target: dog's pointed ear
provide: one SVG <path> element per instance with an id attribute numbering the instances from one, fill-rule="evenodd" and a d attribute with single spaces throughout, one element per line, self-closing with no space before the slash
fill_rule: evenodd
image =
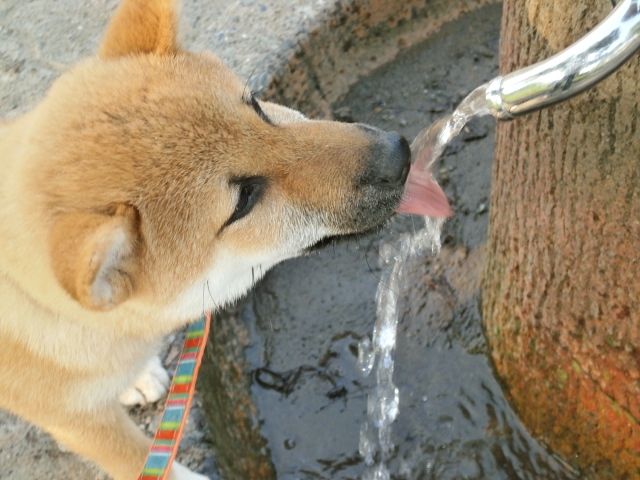
<path id="1" fill-rule="evenodd" d="M 87 309 L 106 311 L 112 309 L 132 296 L 136 286 L 136 275 L 139 269 L 140 225 L 139 216 L 135 208 L 128 205 L 120 204 L 109 214 L 81 212 L 61 214 L 53 226 L 49 238 L 49 251 L 53 270 L 62 287 L 76 300 Z"/>
<path id="2" fill-rule="evenodd" d="M 180 49 L 177 39 L 178 9 L 177 0 L 123 0 L 114 17 L 109 24 L 97 54 L 102 58 L 114 58 L 136 54 L 154 53 L 159 54 L 176 54 Z"/>

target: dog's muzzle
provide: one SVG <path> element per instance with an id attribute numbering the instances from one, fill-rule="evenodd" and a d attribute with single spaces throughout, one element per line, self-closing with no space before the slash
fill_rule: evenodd
<path id="1" fill-rule="evenodd" d="M 404 187 L 410 169 L 411 153 L 407 140 L 396 132 L 384 132 L 365 125 L 357 125 L 370 135 L 374 137 L 370 148 L 370 152 L 366 169 L 360 180 L 363 185 L 370 185 L 380 188 L 387 188 L 392 189 Z"/>

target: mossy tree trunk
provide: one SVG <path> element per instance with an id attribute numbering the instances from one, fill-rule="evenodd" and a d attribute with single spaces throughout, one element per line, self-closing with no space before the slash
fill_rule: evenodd
<path id="1" fill-rule="evenodd" d="M 640 132 L 638 126 L 640 95 L 640 65 L 638 53 L 627 64 L 595 88 L 563 104 L 499 125 L 493 174 L 489 244 L 483 288 L 483 315 L 497 371 L 504 381 L 515 408 L 530 429 L 586 472 L 594 472 L 596 478 L 640 478 Z M 611 0 L 504 0 L 501 51 L 501 72 L 507 73 L 546 58 L 573 43 L 604 18 L 613 8 Z"/>

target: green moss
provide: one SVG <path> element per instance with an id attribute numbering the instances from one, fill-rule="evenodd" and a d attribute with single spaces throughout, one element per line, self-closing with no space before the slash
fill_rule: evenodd
<path id="1" fill-rule="evenodd" d="M 625 418 L 631 425 L 637 425 L 639 421 L 635 418 L 615 400 L 611 400 L 611 405 L 612 409 L 615 413 L 621 417 Z"/>
<path id="2" fill-rule="evenodd" d="M 611 401 L 611 405 L 612 409 L 617 415 L 622 416 L 624 415 L 623 409 L 621 407 L 619 403 L 615 401 Z"/>
<path id="3" fill-rule="evenodd" d="M 565 370 L 561 369 L 558 369 L 557 374 L 558 385 L 561 389 L 564 388 L 568 379 L 568 374 Z"/>
<path id="4" fill-rule="evenodd" d="M 572 363 L 572 367 L 575 373 L 579 375 L 582 374 L 582 370 L 579 364 L 576 360 L 573 360 Z"/>

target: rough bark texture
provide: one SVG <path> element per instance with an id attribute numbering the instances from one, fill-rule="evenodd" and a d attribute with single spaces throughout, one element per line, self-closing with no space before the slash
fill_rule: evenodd
<path id="1" fill-rule="evenodd" d="M 560 105 L 499 126 L 493 175 L 489 248 L 483 288 L 483 314 L 495 364 L 524 423 L 572 463 L 597 478 L 640 479 L 640 134 L 638 130 L 640 64 L 638 53 L 625 66 L 594 89 Z M 613 9 L 611 0 L 504 0 L 501 48 L 501 72 L 506 73 L 541 60 L 576 41 Z"/>

